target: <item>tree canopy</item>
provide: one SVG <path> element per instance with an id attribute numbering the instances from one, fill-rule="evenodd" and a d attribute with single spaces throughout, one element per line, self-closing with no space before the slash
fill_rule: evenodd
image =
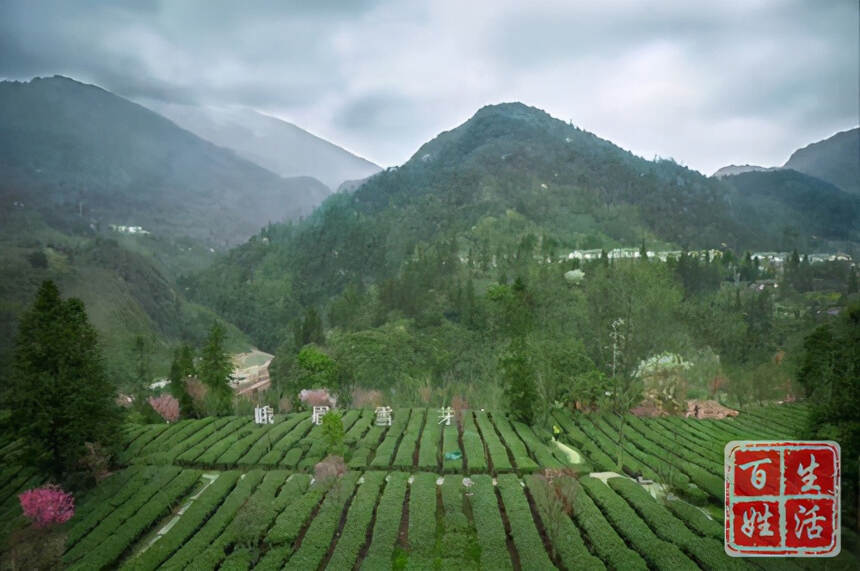
<path id="1" fill-rule="evenodd" d="M 52 281 L 44 281 L 33 304 L 21 319 L 14 353 L 13 372 L 4 391 L 4 405 L 11 411 L 10 425 L 29 450 L 24 457 L 59 480 L 76 470 L 87 441 L 109 444 L 120 423 L 119 410 L 114 401 L 114 388 L 105 374 L 96 332 L 88 320 L 83 302 L 74 298 L 63 300 L 57 287 Z"/>

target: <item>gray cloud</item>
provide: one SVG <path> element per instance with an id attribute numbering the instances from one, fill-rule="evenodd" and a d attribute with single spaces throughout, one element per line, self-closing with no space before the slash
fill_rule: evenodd
<path id="1" fill-rule="evenodd" d="M 0 0 L 0 76 L 17 79 L 60 73 L 97 84 L 127 97 L 189 103 L 246 105 L 282 117 L 385 165 L 403 162 L 426 140 L 464 120 L 483 104 L 518 99 L 610 139 L 642 156 L 669 156 L 707 173 L 729 162 L 781 164 L 793 149 L 858 124 L 858 3 L 854 0 L 727 0 L 720 2 L 609 0 L 598 2 L 483 0 L 466 2 L 447 0 L 404 3 L 391 1 L 235 2 L 226 0 L 94 1 Z"/>

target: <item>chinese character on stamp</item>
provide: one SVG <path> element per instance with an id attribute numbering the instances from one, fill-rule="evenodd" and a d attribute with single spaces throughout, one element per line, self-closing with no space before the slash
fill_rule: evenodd
<path id="1" fill-rule="evenodd" d="M 730 556 L 836 556 L 840 550 L 839 526 L 840 488 L 840 449 L 837 443 L 830 441 L 732 441 L 725 446 L 725 549 Z"/>

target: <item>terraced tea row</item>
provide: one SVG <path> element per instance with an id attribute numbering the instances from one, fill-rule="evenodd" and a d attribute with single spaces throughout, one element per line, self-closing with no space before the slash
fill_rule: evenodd
<path id="1" fill-rule="evenodd" d="M 207 473 L 170 466 L 133 466 L 110 477 L 96 493 L 87 498 L 71 523 L 65 562 L 71 569 L 119 568 L 133 570 L 174 569 L 389 569 L 393 567 L 413 569 L 699 569 L 768 569 L 770 563 L 729 558 L 722 549 L 721 525 L 696 508 L 679 500 L 657 501 L 639 485 L 626 477 L 568 479 L 569 510 L 554 500 L 553 481 L 534 473 L 522 479 L 515 474 L 465 476 L 422 472 L 351 471 L 339 479 L 316 483 L 309 475 L 281 470 L 224 471 Z M 836 568 L 850 568 L 858 562 L 846 552 L 830 563 Z"/>
<path id="2" fill-rule="evenodd" d="M 432 409 L 398 409 L 390 426 L 376 426 L 373 410 L 349 410 L 343 416 L 347 465 L 352 469 L 384 469 L 440 471 L 444 473 L 478 473 L 533 472 L 540 466 L 560 467 L 568 464 L 564 453 L 528 426 L 508 420 L 504 415 L 464 410 L 461 422 L 447 426 L 439 424 Z M 173 464 L 204 469 L 220 469 L 264 467 L 308 471 L 327 454 L 321 426 L 313 425 L 309 413 L 277 417 L 273 425 L 256 425 L 251 419 L 234 417 L 181 421 L 172 425 L 154 425 L 127 429 L 127 445 L 118 458 L 125 464 Z M 445 455 L 456 450 L 462 453 L 454 458 Z"/>

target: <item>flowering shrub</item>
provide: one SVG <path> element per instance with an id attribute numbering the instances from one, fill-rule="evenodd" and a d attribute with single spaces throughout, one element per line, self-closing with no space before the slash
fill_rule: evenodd
<path id="1" fill-rule="evenodd" d="M 178 400 L 171 395 L 165 393 L 160 395 L 157 397 L 149 397 L 148 402 L 157 413 L 168 423 L 177 421 L 180 416 L 180 409 Z"/>
<path id="2" fill-rule="evenodd" d="M 299 394 L 299 400 L 309 406 L 328 406 L 332 407 L 336 406 L 337 399 L 329 393 L 327 389 L 323 388 L 321 389 L 304 389 Z"/>
<path id="3" fill-rule="evenodd" d="M 23 514 L 38 528 L 44 528 L 56 524 L 61 524 L 69 520 L 74 514 L 74 497 L 70 494 L 65 492 L 59 487 L 55 485 L 49 485 L 29 490 L 18 495 Z"/>

